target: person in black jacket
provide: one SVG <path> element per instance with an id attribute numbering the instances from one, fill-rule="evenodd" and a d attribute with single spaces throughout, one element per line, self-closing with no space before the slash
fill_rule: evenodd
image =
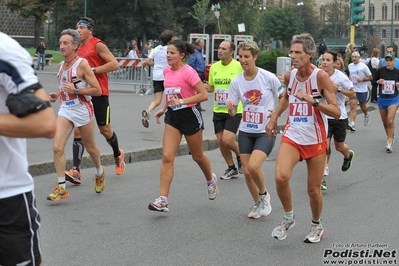
<path id="1" fill-rule="evenodd" d="M 36 68 L 38 71 L 41 64 L 41 70 L 43 70 L 44 66 L 45 58 L 45 54 L 46 46 L 43 40 L 41 40 L 37 48 L 36 49 L 36 54 L 38 59 L 37 62 L 37 66 Z"/>

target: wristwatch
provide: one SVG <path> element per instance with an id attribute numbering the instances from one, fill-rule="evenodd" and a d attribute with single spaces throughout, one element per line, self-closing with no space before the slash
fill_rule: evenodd
<path id="1" fill-rule="evenodd" d="M 79 93 L 79 89 L 77 87 L 74 92 L 75 95 L 78 95 Z"/>
<path id="2" fill-rule="evenodd" d="M 184 104 L 184 100 L 183 99 L 179 99 L 179 102 L 180 106 Z"/>
<path id="3" fill-rule="evenodd" d="M 316 98 L 314 98 L 315 102 L 313 103 L 313 107 L 317 107 L 319 104 L 319 100 Z"/>
<path id="4" fill-rule="evenodd" d="M 97 68 L 93 67 L 92 68 L 93 73 L 96 73 L 96 69 Z"/>

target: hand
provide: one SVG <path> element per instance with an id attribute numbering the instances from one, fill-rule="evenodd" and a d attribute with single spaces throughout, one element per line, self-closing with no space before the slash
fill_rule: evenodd
<path id="1" fill-rule="evenodd" d="M 75 90 L 75 86 L 72 84 L 74 83 L 66 82 L 63 85 L 63 87 L 64 91 L 68 93 L 73 94 Z"/>
<path id="2" fill-rule="evenodd" d="M 49 94 L 49 98 L 50 102 L 54 103 L 58 98 L 59 96 L 59 94 L 55 92 L 53 92 Z"/>
<path id="3" fill-rule="evenodd" d="M 225 105 L 227 109 L 232 110 L 234 107 L 234 103 L 230 100 L 229 99 L 226 103 L 226 105 Z"/>
<path id="4" fill-rule="evenodd" d="M 206 89 L 208 92 L 209 90 L 209 84 L 206 80 L 204 83 L 205 90 Z"/>
<path id="5" fill-rule="evenodd" d="M 313 98 L 307 94 L 303 89 L 302 91 L 301 91 L 294 95 L 297 98 L 302 101 L 305 101 L 309 103 L 313 100 Z"/>
<path id="6" fill-rule="evenodd" d="M 156 119 L 157 124 L 158 124 L 162 123 L 160 122 L 160 118 L 164 113 L 165 111 L 161 109 L 162 110 L 157 111 L 155 115 L 154 115 Z"/>
<path id="7" fill-rule="evenodd" d="M 275 121 L 271 120 L 269 120 L 269 121 L 266 125 L 266 129 L 265 127 L 267 137 L 269 138 L 267 139 L 272 139 L 273 136 L 276 136 L 277 132 L 277 123 Z"/>
<path id="8" fill-rule="evenodd" d="M 168 102 L 168 105 L 171 106 L 179 106 L 181 105 L 179 100 L 181 99 L 175 98 L 170 98 Z"/>

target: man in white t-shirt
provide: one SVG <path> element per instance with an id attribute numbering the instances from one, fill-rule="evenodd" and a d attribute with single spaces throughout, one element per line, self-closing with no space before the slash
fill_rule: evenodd
<path id="1" fill-rule="evenodd" d="M 26 138 L 53 138 L 56 131 L 55 117 L 47 96 L 39 81 L 37 76 L 34 72 L 32 59 L 28 52 L 13 39 L 0 31 L 0 172 L 1 176 L 0 181 L 0 265 L 42 265 L 39 231 L 40 220 L 35 201 L 33 178 L 28 171 L 27 149 Z M 18 99 L 22 97 L 33 104 L 24 104 L 30 107 L 23 111 L 23 106 L 11 104 L 10 99 L 14 98 Z"/>
<path id="2" fill-rule="evenodd" d="M 356 98 L 350 98 L 350 116 L 348 128 L 352 131 L 356 131 L 355 125 L 356 113 L 357 104 L 359 103 L 360 107 L 364 114 L 364 124 L 366 127 L 369 123 L 369 117 L 367 103 L 367 95 L 368 91 L 367 82 L 373 79 L 372 75 L 367 65 L 361 62 L 360 61 L 360 54 L 357 52 L 353 52 L 351 56 L 352 56 L 352 63 L 348 65 L 349 75 L 351 81 L 352 81 L 354 89 L 356 93 Z"/>

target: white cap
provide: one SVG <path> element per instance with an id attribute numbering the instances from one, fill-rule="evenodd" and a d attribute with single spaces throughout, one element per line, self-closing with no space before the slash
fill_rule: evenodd
<path id="1" fill-rule="evenodd" d="M 359 52 L 356 51 L 352 53 L 351 56 L 356 56 L 360 57 L 360 56 Z"/>

